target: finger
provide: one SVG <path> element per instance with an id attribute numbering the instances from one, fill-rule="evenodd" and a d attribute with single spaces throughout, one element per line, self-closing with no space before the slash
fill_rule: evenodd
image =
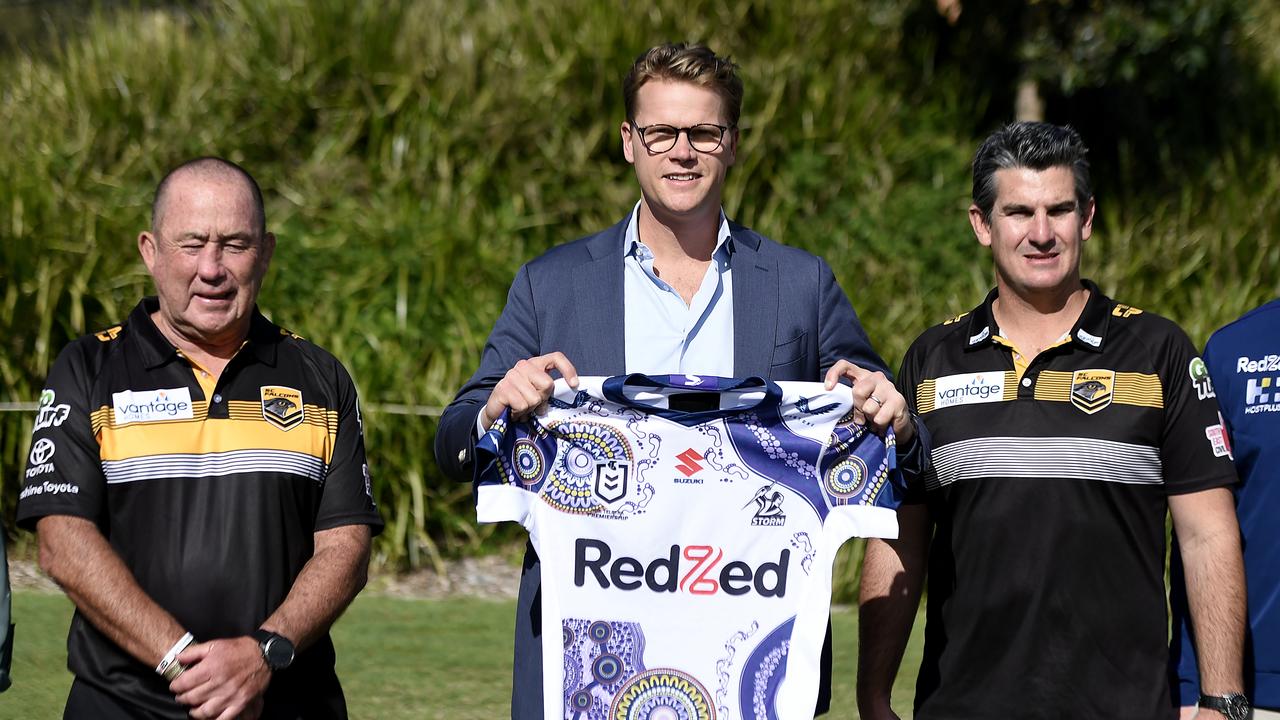
<path id="1" fill-rule="evenodd" d="M 827 391 L 832 390 L 839 381 L 845 374 L 848 369 L 855 366 L 843 359 L 836 362 L 827 372 L 824 377 L 824 386 Z"/>
<path id="2" fill-rule="evenodd" d="M 562 352 L 556 351 L 543 357 L 549 362 L 545 367 L 547 369 L 555 368 L 570 387 L 576 388 L 578 384 L 578 374 L 574 366 Z"/>

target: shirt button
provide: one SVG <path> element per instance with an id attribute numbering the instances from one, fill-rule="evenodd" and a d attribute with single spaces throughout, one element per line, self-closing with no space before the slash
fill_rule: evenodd
<path id="1" fill-rule="evenodd" d="M 1030 387 L 1032 383 L 1031 379 L 1025 376 L 1021 381 L 1021 385 L 1024 387 Z"/>
<path id="2" fill-rule="evenodd" d="M 212 399 L 213 403 L 217 404 L 222 402 L 222 398 L 221 394 L 215 394 Z"/>

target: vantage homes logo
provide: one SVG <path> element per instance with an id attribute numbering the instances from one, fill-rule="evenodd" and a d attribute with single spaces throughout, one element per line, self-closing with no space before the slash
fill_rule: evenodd
<path id="1" fill-rule="evenodd" d="M 1003 401 L 1005 373 L 1000 371 L 951 375 L 938 378 L 935 382 L 935 410 L 960 405 Z"/>
<path id="2" fill-rule="evenodd" d="M 193 412 L 189 389 L 185 387 L 145 391 L 125 391 L 112 394 L 113 402 L 114 426 L 120 426 L 138 422 L 150 422 L 172 420 L 193 419 Z"/>
<path id="3" fill-rule="evenodd" d="M 790 551 L 783 548 L 777 562 L 764 562 L 755 568 L 740 559 L 722 563 L 725 556 L 724 549 L 709 545 L 671 545 L 668 555 L 645 562 L 637 558 L 625 556 L 614 558 L 611 546 L 602 539 L 578 538 L 575 545 L 574 568 L 574 585 L 582 588 L 591 578 L 602 588 L 629 591 L 645 588 L 654 593 L 672 593 L 683 592 L 695 595 L 715 595 L 721 593 L 734 596 L 744 595 L 753 591 L 763 597 L 784 597 L 786 590 Z"/>

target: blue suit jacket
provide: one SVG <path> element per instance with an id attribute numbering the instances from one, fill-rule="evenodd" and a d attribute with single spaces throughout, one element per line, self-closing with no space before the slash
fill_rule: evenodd
<path id="1" fill-rule="evenodd" d="M 441 418 L 435 441 L 436 460 L 445 473 L 461 481 L 473 481 L 476 417 L 494 386 L 517 361 L 555 351 L 563 352 L 581 376 L 608 376 L 626 373 L 624 343 L 624 235 L 629 216 L 607 230 L 554 248 L 521 268 L 510 289 L 507 302 L 484 348 L 480 368 L 459 392 Z M 735 247 L 732 259 L 733 286 L 734 368 L 737 377 L 760 376 L 775 380 L 820 381 L 826 370 L 841 359 L 891 375 L 881 358 L 876 354 L 851 305 L 826 262 L 810 253 L 774 242 L 742 226 L 729 223 Z M 542 703 L 540 628 L 540 564 L 531 546 L 526 551 L 517 610 L 512 715 L 516 718 L 540 718 Z M 919 432 L 920 440 L 903 464 L 907 470 L 927 455 L 928 439 Z M 824 712 L 829 703 L 829 635 L 819 707 Z"/>

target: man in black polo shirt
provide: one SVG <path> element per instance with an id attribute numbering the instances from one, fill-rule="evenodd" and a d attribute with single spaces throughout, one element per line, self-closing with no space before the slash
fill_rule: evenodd
<path id="1" fill-rule="evenodd" d="M 274 249 L 257 183 L 240 167 L 218 158 L 202 158 L 173 169 L 156 189 L 151 230 L 139 234 L 139 249 L 159 295 L 143 299 L 123 324 L 72 342 L 56 360 L 41 398 L 18 512 L 19 522 L 38 531 L 41 565 L 77 605 L 68 640 L 68 666 L 76 677 L 64 713 L 67 718 L 346 718 L 328 629 L 365 583 L 371 535 L 382 527 L 370 490 L 356 394 L 349 375 L 330 354 L 276 326 L 256 311 L 256 299 Z"/>
<path id="2" fill-rule="evenodd" d="M 917 685 L 916 720 L 971 718 L 1171 718 L 1172 708 L 1165 676 L 1168 626 L 1164 585 L 1166 509 L 1171 512 L 1186 562 L 1188 589 L 1199 635 L 1202 688 L 1212 699 L 1200 707 L 1236 705 L 1239 701 L 1244 608 L 1241 556 L 1230 486 L 1235 480 L 1212 395 L 1191 342 L 1173 322 L 1106 298 L 1095 284 L 1080 278 L 1079 263 L 1095 212 L 1084 146 L 1073 129 L 1038 123 L 1015 123 L 991 135 L 976 154 L 970 221 L 980 243 L 992 251 L 997 285 L 978 308 L 921 334 L 904 358 L 898 385 L 934 439 L 933 463 L 899 513 L 900 540 L 869 542 L 862 576 L 859 705 L 863 718 L 893 718 L 889 695 L 921 593 L 927 561 L 929 582 L 925 650 Z"/>

